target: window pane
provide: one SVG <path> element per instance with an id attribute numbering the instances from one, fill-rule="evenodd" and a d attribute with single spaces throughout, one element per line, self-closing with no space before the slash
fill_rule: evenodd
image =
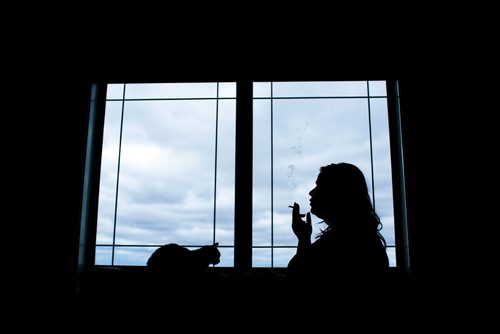
<path id="1" fill-rule="evenodd" d="M 148 244 L 176 242 L 182 244 L 211 244 L 213 232 L 213 200 L 215 129 L 215 101 L 183 101 L 140 101 L 125 102 L 121 153 L 116 234 L 116 243 L 121 244 Z"/>
<path id="2" fill-rule="evenodd" d="M 271 97 L 271 83 L 269 82 L 254 82 L 253 85 L 253 95 L 255 98 L 260 97 L 267 97 L 267 98 Z"/>
<path id="3" fill-rule="evenodd" d="M 396 262 L 396 253 L 395 255 L 396 250 L 394 246 L 390 247 L 385 248 L 388 255 L 389 261 L 389 266 L 394 267 L 396 267 L 397 263 Z"/>
<path id="4" fill-rule="evenodd" d="M 252 253 L 252 267 L 271 267 L 271 249 L 269 248 L 253 248 Z"/>
<path id="5" fill-rule="evenodd" d="M 371 108 L 371 115 L 374 167 L 373 165 L 374 175 L 374 185 L 376 190 L 374 202 L 375 208 L 383 224 L 382 234 L 389 245 L 395 245 L 394 224 L 393 196 L 392 187 L 392 170 L 390 152 L 389 131 L 387 103 L 387 98 L 370 98 Z"/>
<path id="6" fill-rule="evenodd" d="M 219 97 L 222 98 L 236 98 L 236 83 L 232 82 L 228 83 L 229 82 L 222 82 L 224 83 L 219 83 Z"/>
<path id="7" fill-rule="evenodd" d="M 217 98 L 217 83 L 162 83 L 160 84 L 126 84 L 126 99 L 130 99 L 175 98 Z"/>
<path id="8" fill-rule="evenodd" d="M 369 90 L 370 96 L 386 96 L 386 81 L 369 81 Z"/>
<path id="9" fill-rule="evenodd" d="M 97 232 L 96 264 L 112 262 L 116 265 L 145 265 L 145 261 L 156 247 L 170 242 L 195 247 L 211 244 L 216 241 L 225 246 L 226 253 L 234 250 L 234 179 L 235 157 L 235 99 L 217 101 L 215 89 L 210 99 L 191 99 L 124 101 L 107 101 L 103 142 Z M 184 95 L 206 94 L 208 88 L 217 88 L 217 84 L 183 84 L 137 85 L 126 85 L 126 91 L 145 98 L 166 96 L 165 89 Z M 225 83 L 226 96 L 235 90 L 235 84 Z M 114 262 L 111 258 L 112 248 L 100 247 L 114 244 L 123 246 L 115 249 Z M 233 254 L 228 255 L 224 263 L 234 263 Z M 193 93 L 183 92 L 191 88 Z M 117 206 L 115 217 L 115 201 Z"/>
<path id="10" fill-rule="evenodd" d="M 107 87 L 107 99 L 121 99 L 123 98 L 123 94 L 124 84 L 109 84 Z"/>
<path id="11" fill-rule="evenodd" d="M 383 234 L 389 243 L 394 243 L 394 219 L 393 215 L 390 149 L 386 99 L 371 99 L 371 105 L 367 98 L 350 98 L 354 96 L 367 95 L 367 82 L 358 82 L 311 83 L 307 82 L 283 83 L 272 83 L 272 92 L 284 96 L 299 96 L 304 98 L 298 99 L 254 99 L 254 105 L 253 220 L 253 246 L 284 246 L 293 248 L 273 248 L 274 266 L 286 265 L 295 252 L 297 241 L 291 229 L 291 210 L 288 206 L 296 202 L 301 206 L 301 212 L 306 213 L 309 209 L 309 192 L 314 186 L 320 167 L 335 162 L 348 162 L 357 165 L 365 175 L 370 192 L 375 187 L 376 208 L 384 223 Z M 314 238 L 323 227 L 317 217 L 312 216 Z M 263 263 L 267 261 L 261 257 L 267 252 L 253 250 L 260 260 L 254 259 L 254 263 Z M 258 94 L 265 95 L 268 83 L 259 83 Z M 385 92 L 385 82 L 372 82 L 373 87 Z M 324 98 L 307 99 L 307 97 L 338 96 L 332 99 Z M 390 257 L 391 263 L 396 261 Z"/>
<path id="12" fill-rule="evenodd" d="M 216 212 L 215 241 L 222 245 L 229 246 L 234 246 L 234 200 L 235 192 L 234 188 L 235 180 L 235 136 L 236 104 L 235 100 L 219 100 L 218 121 L 217 175 Z"/>
<path id="13" fill-rule="evenodd" d="M 105 247 L 98 247 L 100 246 L 96 247 L 95 260 L 95 264 L 98 265 L 111 265 L 112 263 L 112 247 L 107 246 Z"/>
<path id="14" fill-rule="evenodd" d="M 253 113 L 254 117 L 253 122 L 254 127 L 253 142 L 253 206 L 252 210 L 253 218 L 253 244 L 259 246 L 271 246 L 271 187 L 271 115 L 270 110 L 271 104 L 270 100 L 254 100 L 253 105 Z"/>
<path id="15" fill-rule="evenodd" d="M 105 129 L 103 135 L 103 145 L 101 159 L 101 170 L 99 196 L 98 211 L 98 220 L 96 244 L 111 244 L 113 240 L 114 210 L 115 206 L 118 164 L 121 118 L 122 106 L 122 102 L 112 102 L 108 101 L 106 104 L 105 125 Z"/>
<path id="16" fill-rule="evenodd" d="M 350 82 L 273 82 L 273 97 L 327 97 L 358 96 L 367 96 L 367 86 L 365 81 L 354 81 Z"/>
<path id="17" fill-rule="evenodd" d="M 296 248 L 274 248 L 273 255 L 273 267 L 287 267 L 290 260 L 295 254 L 296 252 Z"/>
<path id="18" fill-rule="evenodd" d="M 219 244 L 219 250 L 221 254 L 220 261 L 221 262 L 214 267 L 234 267 L 234 247 L 221 247 Z"/>
<path id="19" fill-rule="evenodd" d="M 145 266 L 148 259 L 151 255 L 156 249 L 151 247 L 116 247 L 114 257 L 114 265 L 124 265 Z"/>

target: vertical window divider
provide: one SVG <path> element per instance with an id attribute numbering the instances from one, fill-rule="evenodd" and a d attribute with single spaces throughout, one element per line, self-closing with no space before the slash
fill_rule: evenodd
<path id="1" fill-rule="evenodd" d="M 396 267 L 402 268 L 407 275 L 411 275 L 411 259 L 408 229 L 408 221 L 405 177 L 403 144 L 404 140 L 402 132 L 402 118 L 399 102 L 398 80 L 388 80 L 386 85 L 387 93 L 388 118 L 389 124 L 392 170 L 397 172 L 392 172 L 393 182 L 394 216 L 395 221 L 394 228 L 396 240 L 396 259 L 397 263 Z"/>
<path id="2" fill-rule="evenodd" d="M 250 270 L 252 266 L 252 209 L 253 203 L 252 196 L 253 178 L 252 174 L 253 162 L 253 82 L 249 80 L 239 80 L 236 84 L 236 125 L 235 178 L 235 199 L 234 254 L 234 265 L 236 269 L 241 271 Z"/>
<path id="3" fill-rule="evenodd" d="M 80 224 L 76 280 L 75 289 L 79 290 L 83 273 L 86 269 L 91 268 L 94 264 L 95 256 L 97 221 L 97 212 L 99 192 L 100 173 L 99 172 L 101 162 L 105 107 L 106 101 L 107 85 L 103 84 L 92 84 L 89 88 L 90 103 L 89 107 L 88 126 L 86 142 L 87 142 L 85 157 L 85 163 L 83 181 L 82 201 L 81 205 Z"/>
<path id="4" fill-rule="evenodd" d="M 273 94 L 273 82 L 270 82 L 270 100 L 271 104 L 270 109 L 270 127 L 271 135 L 270 133 L 271 147 L 270 151 L 271 157 L 270 161 L 271 163 L 271 221 L 271 267 L 274 267 L 274 176 L 274 153 L 273 148 L 274 144 L 273 140 L 274 136 L 273 129 L 274 124 L 273 123 L 273 107 L 274 103 Z"/>
<path id="5" fill-rule="evenodd" d="M 215 243 L 216 237 L 216 216 L 217 194 L 217 189 L 218 157 L 218 128 L 219 106 L 219 82 L 217 82 L 216 87 L 216 97 L 215 120 L 215 147 L 214 152 L 215 150 L 214 167 L 214 189 L 213 202 L 214 200 L 213 209 L 213 243 Z"/>
<path id="6" fill-rule="evenodd" d="M 121 152 L 122 146 L 123 124 L 124 112 L 125 104 L 126 84 L 124 84 L 122 98 L 122 103 L 120 123 L 119 143 L 118 150 L 117 173 L 115 197 L 114 213 L 113 222 L 112 246 L 111 265 L 114 265 L 115 254 L 116 240 L 116 234 L 117 212 L 118 202 L 119 186 L 120 172 Z"/>
<path id="7" fill-rule="evenodd" d="M 371 99 L 370 94 L 369 81 L 366 81 L 367 85 L 367 94 L 368 120 L 369 134 L 370 156 L 370 165 L 371 173 L 372 195 L 372 201 L 373 207 L 376 211 L 375 189 L 374 174 L 373 152 L 372 126 L 371 115 Z"/>

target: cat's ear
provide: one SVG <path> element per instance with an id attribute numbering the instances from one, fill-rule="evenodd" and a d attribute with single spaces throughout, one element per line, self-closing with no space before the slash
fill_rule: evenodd
<path id="1" fill-rule="evenodd" d="M 219 243 L 220 242 L 215 242 L 213 245 L 216 247 L 218 247 Z"/>

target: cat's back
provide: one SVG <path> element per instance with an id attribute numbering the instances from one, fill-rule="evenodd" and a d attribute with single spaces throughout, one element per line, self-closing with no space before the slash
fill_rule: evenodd
<path id="1" fill-rule="evenodd" d="M 188 256 L 190 251 L 186 248 L 179 245 L 175 243 L 172 243 L 161 246 L 152 253 L 147 262 L 147 267 L 154 270 L 165 270 L 170 267 L 177 267 L 181 265 L 185 261 Z"/>
<path id="2" fill-rule="evenodd" d="M 177 275 L 196 274 L 201 274 L 205 272 L 209 265 L 215 265 L 219 263 L 221 254 L 218 249 L 218 243 L 204 246 L 194 250 L 190 250 L 187 248 L 174 243 L 170 243 L 162 246 L 153 252 L 147 262 L 147 267 L 153 271 Z"/>

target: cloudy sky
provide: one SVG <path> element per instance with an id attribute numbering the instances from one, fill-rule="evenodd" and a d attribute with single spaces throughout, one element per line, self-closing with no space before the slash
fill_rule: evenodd
<path id="1" fill-rule="evenodd" d="M 234 194 L 236 83 L 185 83 L 181 84 L 108 84 L 98 213 L 96 265 L 145 265 L 148 257 L 159 245 L 173 242 L 193 248 L 219 241 L 222 256 L 220 266 L 233 266 L 234 226 Z M 375 205 L 384 225 L 383 233 L 389 245 L 394 246 L 394 227 L 389 138 L 385 81 L 358 82 L 254 82 L 253 237 L 253 267 L 285 267 L 295 252 L 296 239 L 291 229 L 291 209 L 287 207 L 297 201 L 303 213 L 309 210 L 309 191 L 313 188 L 320 166 L 335 162 L 355 163 L 364 173 L 370 190 L 374 189 Z M 314 235 L 323 227 L 319 219 L 313 216 Z M 395 265 L 394 248 L 388 248 L 391 265 Z M 116 247 L 112 256 L 113 239 Z"/>

